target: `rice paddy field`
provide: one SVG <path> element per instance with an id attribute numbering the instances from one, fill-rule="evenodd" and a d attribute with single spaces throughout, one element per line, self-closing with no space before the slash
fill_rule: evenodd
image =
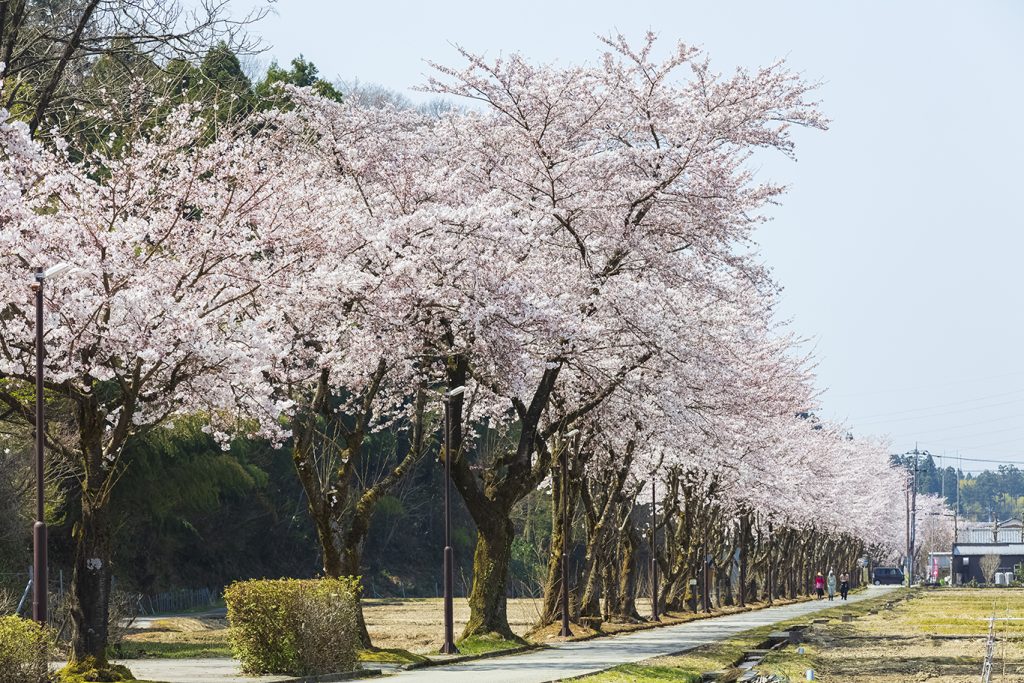
<path id="1" fill-rule="evenodd" d="M 1024 589 L 1011 588 L 903 590 L 878 599 L 828 610 L 817 614 L 809 626 L 806 619 L 741 633 L 718 643 L 677 655 L 622 666 L 582 679 L 590 683 L 688 683 L 702 681 L 702 672 L 719 671 L 722 681 L 734 681 L 742 672 L 734 667 L 745 651 L 758 647 L 773 629 L 782 631 L 794 625 L 807 625 L 802 646 L 787 645 L 768 654 L 756 668 L 766 681 L 806 681 L 808 670 L 813 670 L 813 680 L 835 683 L 899 683 L 927 681 L 933 683 L 978 683 L 981 679 L 990 618 L 995 618 L 995 642 L 991 682 L 996 683 L 1024 683 Z"/>
<path id="2" fill-rule="evenodd" d="M 967 589 L 966 588 L 909 591 L 907 600 L 895 601 L 891 608 L 883 607 L 873 614 L 862 614 L 852 622 L 833 621 L 813 626 L 802 657 L 790 647 L 769 656 L 762 672 L 803 673 L 811 667 L 815 670 L 817 680 L 850 683 L 891 683 L 909 681 L 928 681 L 936 683 L 975 683 L 980 680 L 985 657 L 989 618 L 995 617 L 995 643 L 991 681 L 1024 683 L 1024 589 L 1006 588 Z"/>

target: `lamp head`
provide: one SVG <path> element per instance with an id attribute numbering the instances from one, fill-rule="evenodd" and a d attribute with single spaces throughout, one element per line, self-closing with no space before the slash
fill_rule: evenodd
<path id="1" fill-rule="evenodd" d="M 450 398 L 462 395 L 465 390 L 465 386 L 459 386 L 447 392 L 446 397 Z"/>
<path id="2" fill-rule="evenodd" d="M 35 273 L 35 279 L 40 280 L 55 279 L 68 272 L 74 270 L 74 266 L 66 262 L 62 262 L 52 266 L 44 271 Z"/>

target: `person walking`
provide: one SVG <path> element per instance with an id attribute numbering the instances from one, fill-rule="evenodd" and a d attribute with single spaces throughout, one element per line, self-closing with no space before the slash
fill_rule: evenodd
<path id="1" fill-rule="evenodd" d="M 828 574 L 827 582 L 828 600 L 833 602 L 835 594 L 837 583 L 836 576 L 831 568 Z"/>
<path id="2" fill-rule="evenodd" d="M 841 599 L 846 602 L 849 590 L 850 577 L 848 573 L 844 572 L 839 576 L 840 584 L 840 589 Z"/>
<path id="3" fill-rule="evenodd" d="M 817 599 L 821 600 L 823 596 L 825 584 L 825 580 L 821 572 L 817 572 L 814 583 Z"/>

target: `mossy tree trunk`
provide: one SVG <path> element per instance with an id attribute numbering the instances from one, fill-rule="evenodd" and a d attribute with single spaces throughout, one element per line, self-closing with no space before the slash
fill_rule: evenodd
<path id="1" fill-rule="evenodd" d="M 636 550 L 640 543 L 639 535 L 635 525 L 629 523 L 627 529 L 620 535 L 619 552 L 616 566 L 618 584 L 616 592 L 617 599 L 610 602 L 609 617 L 614 620 L 626 622 L 638 622 L 643 620 L 636 607 L 637 575 Z M 659 611 L 664 603 L 663 596 L 659 594 Z"/>
<path id="2" fill-rule="evenodd" d="M 106 666 L 109 640 L 109 602 L 112 583 L 112 531 L 109 508 L 112 488 L 119 477 L 119 459 L 131 430 L 135 413 L 137 393 L 130 388 L 121 394 L 121 411 L 110 427 L 106 411 L 97 395 L 97 390 L 90 381 L 85 392 L 70 389 L 78 440 L 77 454 L 66 450 L 65 455 L 77 455 L 81 469 L 81 483 L 80 518 L 73 527 L 74 559 L 71 581 L 71 662 L 79 662 L 91 657 L 99 668 Z"/>
<path id="3" fill-rule="evenodd" d="M 652 354 L 646 353 L 621 369 L 606 385 L 554 419 L 547 413 L 565 360 L 556 358 L 548 360 L 528 399 L 513 396 L 511 403 L 517 417 L 518 431 L 507 448 L 502 448 L 486 462 L 471 462 L 470 454 L 463 450 L 463 414 L 465 394 L 454 395 L 449 402 L 451 425 L 452 479 L 478 529 L 477 546 L 474 553 L 474 574 L 470 597 L 471 616 L 462 638 L 494 632 L 507 637 L 511 635 L 506 612 L 507 569 L 514 535 L 511 514 L 516 504 L 536 488 L 549 475 L 553 457 L 548 443 L 573 427 L 581 418 L 599 406 L 629 374 L 648 360 Z M 465 387 L 470 375 L 470 363 L 463 354 L 447 355 L 445 368 L 448 390 Z M 449 331 L 443 338 L 449 349 L 454 347 L 454 335 Z"/>
<path id="4" fill-rule="evenodd" d="M 474 555 L 472 588 L 469 596 L 470 618 L 464 631 L 463 638 L 481 634 L 496 633 L 509 640 L 519 640 L 508 625 L 506 590 L 514 527 L 510 518 L 511 510 L 498 509 L 486 524 L 478 524 L 478 532 Z"/>
<path id="5" fill-rule="evenodd" d="M 71 583 L 72 661 L 81 661 L 92 657 L 101 665 L 105 663 L 108 643 L 109 599 L 112 581 L 110 533 L 108 513 L 105 505 L 95 505 L 89 501 L 90 493 L 83 495 L 82 518 L 76 528 L 74 560 Z"/>
<path id="6" fill-rule="evenodd" d="M 544 442 L 547 435 L 541 433 L 539 427 L 542 411 L 546 407 L 560 370 L 559 366 L 547 368 L 539 382 L 529 406 L 513 401 L 520 420 L 520 433 L 515 447 L 499 453 L 493 463 L 480 473 L 471 467 L 468 457 L 462 451 L 463 395 L 453 396 L 449 403 L 452 424 L 451 469 L 453 482 L 477 527 L 477 539 L 474 554 L 473 581 L 469 599 L 471 615 L 461 638 L 494 633 L 508 639 L 517 639 L 507 622 L 507 592 L 508 570 L 514 533 L 511 517 L 515 504 L 535 489 L 548 473 L 551 456 Z M 468 379 L 468 362 L 464 356 L 453 356 L 447 366 L 449 388 L 464 386 Z"/>

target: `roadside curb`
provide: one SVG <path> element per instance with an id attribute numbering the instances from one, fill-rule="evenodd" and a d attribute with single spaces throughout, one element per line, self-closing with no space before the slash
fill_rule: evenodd
<path id="1" fill-rule="evenodd" d="M 807 602 L 812 602 L 816 599 L 812 596 L 802 596 L 795 599 L 780 599 L 773 604 L 761 604 L 757 607 L 746 606 L 726 612 L 701 612 L 695 615 L 691 612 L 684 613 L 693 616 L 687 619 L 675 621 L 668 623 L 660 621 L 656 622 L 641 622 L 636 624 L 631 628 L 611 633 L 605 632 L 599 632 L 584 636 L 576 636 L 563 640 L 550 640 L 542 644 L 546 646 L 552 643 L 561 643 L 584 642 L 596 639 L 615 637 L 641 631 L 671 627 L 693 622 L 768 609 Z M 866 589 L 861 587 L 851 592 L 851 595 Z"/>
<path id="2" fill-rule="evenodd" d="M 399 669 L 404 670 L 412 670 L 437 666 L 455 664 L 483 659 L 487 659 L 509 655 L 514 655 L 544 649 L 548 649 L 549 646 L 545 644 L 532 644 L 523 646 L 481 653 L 470 655 L 458 656 L 447 659 L 427 659 L 426 661 L 416 662 L 400 666 Z"/>
<path id="3" fill-rule="evenodd" d="M 362 669 L 356 671 L 333 674 L 327 674 L 286 679 L 277 683 L 335 683 L 346 681 L 378 677 L 383 673 L 381 669 Z"/>

